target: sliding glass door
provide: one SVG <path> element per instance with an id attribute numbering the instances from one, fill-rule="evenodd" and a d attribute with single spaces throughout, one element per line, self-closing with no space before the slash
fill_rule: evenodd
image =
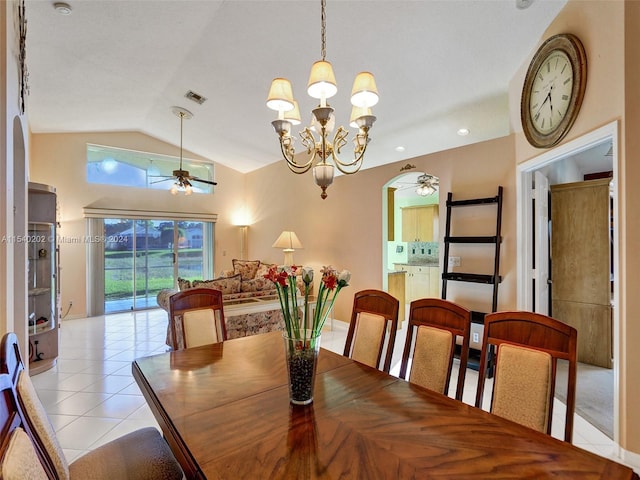
<path id="1" fill-rule="evenodd" d="M 162 288 L 175 288 L 177 277 L 196 278 L 202 279 L 209 276 L 212 268 L 213 227 L 211 222 L 160 220 L 122 219 L 109 218 L 104 220 L 104 312 L 108 313 L 157 307 L 156 296 Z"/>

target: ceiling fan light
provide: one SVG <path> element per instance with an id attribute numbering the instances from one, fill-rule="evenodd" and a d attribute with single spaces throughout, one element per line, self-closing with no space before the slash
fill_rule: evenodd
<path id="1" fill-rule="evenodd" d="M 173 195 L 177 195 L 178 191 L 178 187 L 177 184 L 174 183 L 170 189 L 170 193 Z"/>
<path id="2" fill-rule="evenodd" d="M 189 184 L 187 184 L 185 188 L 185 195 L 191 195 L 193 192 L 192 186 Z"/>
<path id="3" fill-rule="evenodd" d="M 351 102 L 353 106 L 364 108 L 373 106 L 378 103 L 379 97 L 377 88 L 374 77 L 370 72 L 360 72 L 356 77 L 352 89 L 351 98 Z"/>
<path id="4" fill-rule="evenodd" d="M 266 104 L 268 108 L 276 111 L 280 111 L 284 112 L 292 110 L 294 107 L 294 102 L 291 83 L 288 79 L 282 78 L 274 78 L 271 84 Z"/>
<path id="5" fill-rule="evenodd" d="M 314 63 L 311 70 L 309 78 L 307 92 L 312 98 L 320 99 L 333 97 L 337 92 L 337 86 L 332 66 L 330 62 L 323 60 Z"/>
<path id="6" fill-rule="evenodd" d="M 436 190 L 433 186 L 426 184 L 428 185 L 419 185 L 416 189 L 416 193 L 421 196 L 428 196 L 434 193 Z"/>

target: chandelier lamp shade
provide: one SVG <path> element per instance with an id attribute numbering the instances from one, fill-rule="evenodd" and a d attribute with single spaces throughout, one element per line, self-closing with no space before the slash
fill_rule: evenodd
<path id="1" fill-rule="evenodd" d="M 296 234 L 292 231 L 283 231 L 280 235 L 276 240 L 272 246 L 274 248 L 278 248 L 283 249 L 284 255 L 284 265 L 293 265 L 293 252 L 297 249 L 302 249 L 303 247 Z"/>
<path id="2" fill-rule="evenodd" d="M 294 99 L 291 82 L 285 78 L 276 78 L 272 81 L 267 100 L 267 107 L 278 112 L 278 117 L 272 124 L 278 136 L 282 154 L 290 170 L 297 174 L 303 174 L 313 168 L 315 183 L 322 189 L 321 198 L 327 198 L 326 188 L 332 184 L 336 167 L 342 174 L 353 174 L 360 170 L 369 139 L 369 131 L 376 119 L 371 110 L 379 98 L 374 76 L 368 72 L 361 72 L 355 78 L 351 94 L 352 108 L 349 125 L 357 130 L 353 143 L 353 160 L 343 160 L 339 157 L 341 150 L 347 143 L 348 130 L 341 126 L 334 132 L 335 119 L 334 110 L 326 101 L 337 93 L 337 84 L 331 63 L 326 60 L 326 0 L 321 0 L 321 59 L 312 65 L 307 87 L 307 95 L 319 101 L 319 105 L 313 109 L 311 125 L 300 131 L 299 135 L 306 154 L 296 156 L 292 127 L 301 124 L 298 102 Z"/>

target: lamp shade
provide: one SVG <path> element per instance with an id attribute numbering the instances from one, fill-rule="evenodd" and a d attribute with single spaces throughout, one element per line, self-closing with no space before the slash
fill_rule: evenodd
<path id="1" fill-rule="evenodd" d="M 355 120 L 363 116 L 368 116 L 372 115 L 371 109 L 367 107 L 361 107 L 353 106 L 352 108 L 349 125 L 354 128 L 358 128 L 358 125 Z"/>
<path id="2" fill-rule="evenodd" d="M 331 63 L 323 60 L 314 63 L 310 73 L 307 92 L 313 98 L 320 99 L 333 97 L 337 92 L 337 86 L 333 69 Z"/>
<path id="3" fill-rule="evenodd" d="M 293 125 L 299 125 L 301 122 L 300 112 L 298 104 L 298 102 L 294 100 L 293 103 L 294 104 L 294 108 L 284 113 L 284 119 Z"/>
<path id="4" fill-rule="evenodd" d="M 370 72 L 361 72 L 355 77 L 351 95 L 351 102 L 353 106 L 364 108 L 373 106 L 378 103 L 379 98 L 377 88 L 374 77 Z"/>
<path id="5" fill-rule="evenodd" d="M 302 245 L 294 231 L 283 231 L 271 247 L 275 248 L 279 248 L 292 250 L 295 249 L 299 249 L 303 248 Z"/>
<path id="6" fill-rule="evenodd" d="M 284 78 L 276 78 L 272 81 L 266 104 L 269 108 L 276 111 L 281 111 L 285 112 L 294 109 L 294 102 L 292 88 L 290 81 Z"/>

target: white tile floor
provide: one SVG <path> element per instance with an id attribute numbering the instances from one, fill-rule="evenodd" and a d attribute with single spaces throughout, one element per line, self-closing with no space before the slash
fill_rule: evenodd
<path id="1" fill-rule="evenodd" d="M 102 444 L 138 428 L 157 424 L 131 374 L 131 361 L 139 357 L 165 352 L 166 312 L 160 309 L 126 313 L 63 321 L 60 333 L 60 353 L 58 363 L 53 369 L 31 377 L 56 431 L 62 447 L 69 461 Z M 576 414 L 574 429 L 574 445 L 618 461 L 615 443 Z M 346 323 L 333 321 L 333 331 L 323 331 L 322 347 L 342 354 L 346 333 Z M 473 405 L 478 373 L 468 370 L 463 401 Z M 397 375 L 406 332 L 401 330 L 397 335 L 391 373 Z M 555 402 L 553 435 L 559 438 L 562 433 L 563 403 Z"/>

